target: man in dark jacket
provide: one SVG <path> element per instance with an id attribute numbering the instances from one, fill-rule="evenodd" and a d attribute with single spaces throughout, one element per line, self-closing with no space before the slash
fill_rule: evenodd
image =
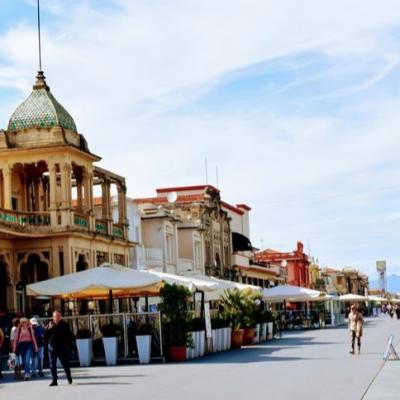
<path id="1" fill-rule="evenodd" d="M 53 313 L 52 320 L 47 327 L 45 333 L 45 338 L 49 346 L 50 354 L 50 359 L 52 379 L 50 386 L 57 386 L 58 377 L 57 374 L 57 357 L 60 361 L 66 374 L 69 384 L 72 384 L 72 380 L 69 360 L 73 337 L 72 333 L 67 323 L 62 318 L 60 311 L 54 311 Z"/>

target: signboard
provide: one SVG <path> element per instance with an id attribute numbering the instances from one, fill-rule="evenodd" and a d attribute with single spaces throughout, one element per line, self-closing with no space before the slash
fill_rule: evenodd
<path id="1" fill-rule="evenodd" d="M 211 322 L 210 307 L 210 303 L 205 301 L 204 306 L 205 325 L 206 331 L 206 338 L 208 339 L 212 338 L 212 329 Z"/>
<path id="2" fill-rule="evenodd" d="M 388 339 L 386 348 L 383 359 L 386 361 L 388 360 L 391 355 L 393 355 L 393 358 L 397 360 L 399 360 L 399 357 L 394 347 L 393 342 L 394 335 L 392 334 L 391 334 Z"/>
<path id="3" fill-rule="evenodd" d="M 376 261 L 376 268 L 378 273 L 379 279 L 379 289 L 385 292 L 386 292 L 386 260 Z"/>
<path id="4" fill-rule="evenodd" d="M 385 271 L 386 271 L 386 261 L 384 260 L 380 260 L 382 261 L 377 261 L 376 264 L 376 268 L 378 272 Z"/>

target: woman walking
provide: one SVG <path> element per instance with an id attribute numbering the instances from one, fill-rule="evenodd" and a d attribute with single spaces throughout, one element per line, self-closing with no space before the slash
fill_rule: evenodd
<path id="1" fill-rule="evenodd" d="M 363 318 L 362 313 L 358 312 L 357 307 L 353 304 L 350 312 L 348 318 L 349 329 L 351 337 L 351 348 L 350 353 L 355 355 L 355 342 L 357 338 L 357 344 L 358 354 L 360 354 L 361 346 L 361 339 L 363 332 Z"/>
<path id="2" fill-rule="evenodd" d="M 20 320 L 18 317 L 14 317 L 12 321 L 12 326 L 10 336 L 11 348 L 14 353 L 15 343 L 18 329 Z M 14 380 L 22 379 L 21 370 L 20 356 L 16 355 L 14 371 Z"/>
<path id="3" fill-rule="evenodd" d="M 31 359 L 34 351 L 36 354 L 38 350 L 35 335 L 31 325 L 27 318 L 21 318 L 16 333 L 16 337 L 14 342 L 14 346 L 13 350 L 16 355 L 21 357 L 24 370 L 24 380 L 30 380 L 31 364 Z"/>

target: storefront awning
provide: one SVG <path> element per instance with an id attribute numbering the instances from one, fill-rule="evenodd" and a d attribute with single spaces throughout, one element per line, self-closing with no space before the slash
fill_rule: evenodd
<path id="1" fill-rule="evenodd" d="M 254 248 L 253 247 L 249 239 L 245 236 L 237 232 L 232 232 L 232 240 L 233 252 L 238 251 L 250 251 Z"/>

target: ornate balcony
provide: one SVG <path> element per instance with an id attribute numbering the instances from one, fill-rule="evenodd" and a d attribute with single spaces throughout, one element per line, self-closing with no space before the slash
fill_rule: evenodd
<path id="1" fill-rule="evenodd" d="M 0 225 L 4 228 L 9 229 L 16 232 L 25 232 L 29 233 L 40 232 L 46 232 L 50 231 L 51 221 L 49 212 L 22 212 L 14 211 L 10 210 L 0 209 Z"/>
<path id="2" fill-rule="evenodd" d="M 52 225 L 50 212 L 23 212 L 4 209 L 0 208 L 0 231 L 11 234 L 14 233 L 39 234 L 66 231 L 77 231 L 90 233 L 92 230 L 91 226 L 94 226 L 94 233 L 109 237 L 113 237 L 117 239 L 125 239 L 125 226 L 122 224 L 113 224 L 101 219 L 95 219 L 94 225 L 91 225 L 91 215 L 81 213 L 74 211 L 71 215 L 72 224 L 67 224 L 63 227 Z M 61 214 L 57 213 L 61 219 Z"/>

